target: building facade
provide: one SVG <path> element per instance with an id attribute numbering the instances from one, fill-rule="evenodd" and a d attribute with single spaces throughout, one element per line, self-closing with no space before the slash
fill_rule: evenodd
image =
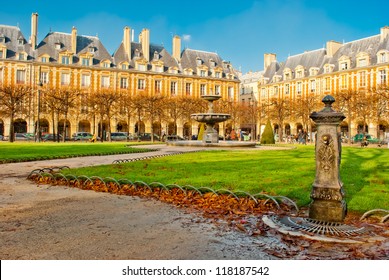
<path id="1" fill-rule="evenodd" d="M 223 59 L 216 53 L 181 48 L 181 38 L 174 35 L 171 54 L 163 46 L 150 44 L 150 31 L 144 28 L 140 34 L 138 43 L 134 41 L 134 32 L 128 27 L 124 28 L 122 42 L 111 56 L 98 37 L 79 35 L 76 28 L 72 28 L 70 33 L 49 32 L 41 42 L 37 42 L 38 26 L 38 14 L 33 13 L 31 19 L 31 35 L 28 42 L 18 27 L 0 25 L 0 82 L 2 86 L 22 85 L 31 86 L 32 96 L 27 109 L 16 113 L 14 125 L 15 132 L 27 132 L 36 133 L 37 127 L 43 132 L 57 133 L 65 122 L 66 135 L 81 131 L 96 133 L 100 128 L 99 123 L 104 122 L 104 130 L 107 126 L 106 121 L 90 113 L 93 108 L 88 108 L 83 99 L 99 91 L 108 90 L 131 96 L 143 95 L 150 96 L 158 94 L 169 97 L 186 96 L 197 98 L 204 94 L 219 94 L 226 100 L 236 101 L 239 89 L 239 81 L 231 64 Z M 44 108 L 45 89 L 55 89 L 68 88 L 81 92 L 79 108 L 65 118 L 61 115 L 51 116 Z M 151 132 L 153 126 L 163 129 L 171 130 L 171 121 L 165 119 L 156 124 L 144 119 L 129 118 L 118 113 L 109 122 L 110 131 L 141 132 Z M 183 136 L 185 131 L 191 134 L 197 134 L 198 122 L 179 119 L 175 125 L 177 134 Z M 11 125 L 8 117 L 0 109 L 0 135 L 7 135 Z"/>
<path id="2" fill-rule="evenodd" d="M 342 133 L 349 137 L 359 133 L 365 132 L 382 139 L 389 136 L 388 78 L 389 68 L 389 27 L 383 27 L 378 35 L 373 36 L 346 43 L 331 41 L 327 42 L 325 48 L 306 52 L 289 57 L 283 62 L 277 62 L 276 55 L 270 53 L 264 55 L 264 71 L 258 82 L 258 92 L 255 98 L 259 105 L 270 111 L 272 106 L 276 103 L 280 104 L 280 100 L 288 100 L 288 114 L 284 114 L 282 126 L 275 115 L 267 114 L 272 120 L 275 131 L 284 135 L 297 134 L 300 129 L 314 130 L 314 125 L 309 119 L 309 112 L 322 109 L 323 105 L 320 101 L 325 95 L 333 95 L 336 99 L 337 109 L 342 110 L 347 117 L 341 125 Z M 303 111 L 306 109 L 305 120 Z"/>

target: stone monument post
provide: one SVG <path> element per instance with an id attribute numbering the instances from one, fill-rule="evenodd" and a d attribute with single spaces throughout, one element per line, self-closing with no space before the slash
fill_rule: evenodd
<path id="1" fill-rule="evenodd" d="M 316 161 L 316 175 L 315 180 L 312 186 L 311 197 L 312 201 L 309 208 L 309 216 L 311 219 L 331 222 L 342 222 L 346 216 L 347 207 L 344 198 L 343 182 L 342 184 L 339 173 L 341 158 L 341 145 L 340 134 L 338 131 L 338 126 L 345 117 L 343 113 L 334 111 L 331 104 L 336 101 L 332 96 L 328 95 L 321 100 L 326 106 L 319 112 L 314 112 L 309 116 L 317 124 L 317 129 L 315 149 Z"/>

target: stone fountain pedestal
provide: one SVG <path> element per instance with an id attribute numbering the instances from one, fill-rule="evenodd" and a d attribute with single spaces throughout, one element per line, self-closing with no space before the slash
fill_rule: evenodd
<path id="1" fill-rule="evenodd" d="M 201 123 L 205 123 L 207 128 L 204 132 L 203 137 L 203 143 L 209 144 L 214 143 L 219 143 L 219 135 L 217 131 L 213 128 L 216 123 L 224 122 L 232 117 L 228 114 L 218 113 L 214 113 L 213 108 L 213 102 L 221 98 L 221 95 L 202 95 L 201 98 L 208 101 L 208 112 L 204 113 L 192 114 L 191 118 Z"/>
<path id="2" fill-rule="evenodd" d="M 343 113 L 332 110 L 332 103 L 336 101 L 332 96 L 328 95 L 321 100 L 326 106 L 319 112 L 314 112 L 309 116 L 317 124 L 317 130 L 315 150 L 316 160 L 316 175 L 315 180 L 312 186 L 311 197 L 312 201 L 309 208 L 309 217 L 316 220 L 331 222 L 342 222 L 345 217 L 347 208 L 344 196 L 343 184 L 341 181 L 339 173 L 341 158 L 341 145 L 340 134 L 338 131 L 338 126 L 345 117 Z"/>

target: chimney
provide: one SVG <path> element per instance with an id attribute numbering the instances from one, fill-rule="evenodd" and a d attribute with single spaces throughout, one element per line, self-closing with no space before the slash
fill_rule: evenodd
<path id="1" fill-rule="evenodd" d="M 71 40 L 71 52 L 72 50 L 73 54 L 76 54 L 77 52 L 77 30 L 74 26 L 72 29 Z"/>
<path id="2" fill-rule="evenodd" d="M 385 40 L 384 39 L 388 36 L 389 32 L 389 26 L 385 26 L 381 28 L 380 33 L 380 40 L 381 42 Z"/>
<path id="3" fill-rule="evenodd" d="M 264 56 L 264 70 L 265 70 L 269 67 L 272 62 L 276 62 L 276 54 L 270 53 L 265 53 Z"/>
<path id="4" fill-rule="evenodd" d="M 124 29 L 123 43 L 124 47 L 125 53 L 127 55 L 129 62 L 131 59 L 131 40 L 130 33 L 131 35 L 131 30 L 127 25 Z"/>
<path id="5" fill-rule="evenodd" d="M 177 35 L 176 34 L 173 38 L 172 47 L 172 56 L 175 60 L 179 62 L 180 61 L 181 49 L 181 38 Z"/>
<path id="6" fill-rule="evenodd" d="M 329 57 L 333 57 L 334 55 L 339 49 L 342 45 L 342 44 L 338 42 L 331 40 L 333 41 L 328 41 L 326 44 L 326 48 L 328 58 Z"/>
<path id="7" fill-rule="evenodd" d="M 38 13 L 33 13 L 31 17 L 31 33 L 30 42 L 33 50 L 35 50 L 37 45 L 37 38 L 38 20 Z"/>
<path id="8" fill-rule="evenodd" d="M 150 34 L 148 29 L 143 29 L 142 31 L 141 38 L 142 50 L 144 58 L 148 61 L 149 61 L 149 57 L 150 41 L 149 36 L 150 38 Z"/>

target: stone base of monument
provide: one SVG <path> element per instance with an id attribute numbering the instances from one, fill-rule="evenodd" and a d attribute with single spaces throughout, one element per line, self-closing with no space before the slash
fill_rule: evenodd
<path id="1" fill-rule="evenodd" d="M 345 201 L 318 200 L 314 200 L 311 204 L 309 208 L 309 218 L 314 220 L 325 221 L 336 222 L 340 222 L 344 221 L 346 214 L 347 207 Z"/>
<path id="2" fill-rule="evenodd" d="M 282 217 L 274 215 L 270 216 L 265 215 L 262 219 L 265 224 L 281 233 L 293 236 L 304 237 L 308 239 L 327 242 L 348 243 L 361 243 L 381 241 L 385 240 L 385 238 L 374 234 L 368 228 L 364 227 L 359 228 L 342 223 L 332 222 L 325 222 L 303 217 L 292 217 L 286 216 Z"/>

